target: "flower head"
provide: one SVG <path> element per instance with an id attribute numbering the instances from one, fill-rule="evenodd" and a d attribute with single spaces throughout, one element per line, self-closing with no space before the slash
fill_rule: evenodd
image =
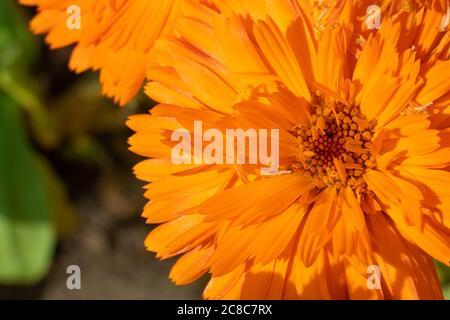
<path id="1" fill-rule="evenodd" d="M 80 73 L 89 69 L 100 70 L 100 80 L 103 85 L 103 93 L 123 105 L 133 98 L 142 85 L 145 78 L 146 69 L 152 62 L 151 50 L 156 39 L 170 32 L 174 22 L 180 13 L 179 8 L 179 0 L 48 0 L 19 0 L 21 4 L 37 6 L 38 13 L 31 23 L 31 29 L 38 34 L 47 34 L 46 40 L 53 49 L 75 44 L 69 64 L 70 69 Z M 74 19 L 78 19 L 78 25 L 70 26 Z"/>
<path id="2" fill-rule="evenodd" d="M 169 276 L 178 284 L 190 283 L 208 271 L 212 277 L 204 293 L 205 298 L 282 299 L 329 298 L 340 299 L 391 298 L 434 299 L 442 298 L 432 259 L 450 264 L 450 196 L 446 186 L 450 178 L 449 91 L 450 83 L 449 32 L 438 29 L 443 13 L 433 5 L 416 7 L 413 13 L 406 10 L 383 16 L 380 29 L 366 29 L 363 18 L 369 1 L 339 1 L 324 11 L 323 2 L 286 0 L 256 1 L 215 2 L 220 11 L 200 6 L 179 19 L 175 35 L 158 41 L 158 66 L 149 69 L 148 95 L 161 103 L 147 115 L 133 116 L 127 124 L 137 133 L 130 139 L 131 150 L 149 158 L 136 166 L 137 177 L 150 182 L 145 195 L 150 201 L 143 213 L 148 223 L 160 224 L 145 240 L 146 247 L 163 259 L 182 254 Z M 279 170 L 272 176 L 261 175 L 260 163 L 191 163 L 175 164 L 170 160 L 175 143 L 169 138 L 179 127 L 193 133 L 195 120 L 223 132 L 231 128 L 279 129 Z M 380 269 L 380 288 L 370 288 L 367 283 L 367 271 L 374 266 Z M 186 1 L 188 8 L 196 5 Z"/>

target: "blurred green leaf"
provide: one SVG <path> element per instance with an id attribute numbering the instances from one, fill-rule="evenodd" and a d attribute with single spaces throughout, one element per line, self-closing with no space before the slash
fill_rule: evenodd
<path id="1" fill-rule="evenodd" d="M 0 71 L 0 88 L 10 96 L 19 105 L 27 112 L 30 117 L 30 122 L 31 128 L 34 134 L 34 138 L 43 146 L 47 148 L 54 148 L 58 142 L 58 133 L 51 116 L 42 104 L 40 100 L 34 92 L 30 79 L 20 74 L 15 75 L 15 79 L 11 73 Z"/>
<path id="2" fill-rule="evenodd" d="M 33 152 L 27 140 L 22 122 L 20 111 L 11 99 L 0 92 L 0 145 L 1 149 L 0 164 L 0 282 L 7 284 L 31 284 L 40 280 L 47 272 L 53 253 L 55 242 L 54 228 L 50 219 L 50 210 L 45 189 L 45 185 L 34 157 Z"/>
<path id="3" fill-rule="evenodd" d="M 437 272 L 439 277 L 444 296 L 447 300 L 450 300 L 450 267 L 447 266 L 437 261 L 435 263 L 437 268 Z"/>
<path id="4" fill-rule="evenodd" d="M 15 0 L 2 0 L 0 3 L 0 68 L 13 68 L 18 71 L 28 70 L 33 63 L 36 56 L 37 44 L 37 39 L 29 32 L 27 23 L 22 15 L 18 5 Z"/>
<path id="5" fill-rule="evenodd" d="M 444 299 L 445 300 L 450 300 L 450 285 L 446 285 L 442 286 L 442 287 Z"/>
<path id="6" fill-rule="evenodd" d="M 448 285 L 444 285 L 443 287 L 443 291 L 444 297 L 446 300 L 450 300 L 450 284 Z"/>
<path id="7" fill-rule="evenodd" d="M 31 127 L 35 134 L 35 137 L 40 144 L 49 148 L 53 147 L 57 142 L 57 133 L 41 100 L 41 86 L 37 80 L 30 76 L 30 70 L 37 56 L 37 38 L 30 33 L 26 22 L 16 1 L 12 0 L 2 0 L 0 3 L 0 88 L 14 100 L 21 107 L 25 109 L 30 117 Z"/>

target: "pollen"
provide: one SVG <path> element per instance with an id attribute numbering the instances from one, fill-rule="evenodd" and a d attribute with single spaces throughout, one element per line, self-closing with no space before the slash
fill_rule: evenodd
<path id="1" fill-rule="evenodd" d="M 370 124 L 361 113 L 358 106 L 348 106 L 336 101 L 328 102 L 316 95 L 312 108 L 310 125 L 295 126 L 294 130 L 297 137 L 299 151 L 296 157 L 296 162 L 293 166 L 293 170 L 311 176 L 317 189 L 332 185 L 339 189 L 348 185 L 358 193 L 363 193 L 366 187 L 362 177 L 366 169 L 375 167 L 375 160 L 371 153 L 373 133 Z"/>

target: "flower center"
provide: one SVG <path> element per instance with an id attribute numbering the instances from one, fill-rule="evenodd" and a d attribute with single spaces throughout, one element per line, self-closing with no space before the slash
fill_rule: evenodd
<path id="1" fill-rule="evenodd" d="M 298 126 L 294 128 L 298 141 L 299 152 L 296 158 L 297 162 L 293 166 L 293 170 L 311 176 L 316 187 L 322 188 L 333 184 L 338 190 L 347 184 L 358 193 L 364 192 L 365 184 L 362 175 L 366 169 L 374 167 L 375 162 L 371 152 L 371 143 L 373 135 L 370 124 L 360 112 L 359 107 L 355 106 L 348 106 L 334 101 L 328 102 L 316 95 L 312 108 L 314 110 L 311 116 L 310 126 Z"/>

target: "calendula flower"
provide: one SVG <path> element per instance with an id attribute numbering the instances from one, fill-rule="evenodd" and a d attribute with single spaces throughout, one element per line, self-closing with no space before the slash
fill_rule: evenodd
<path id="1" fill-rule="evenodd" d="M 79 74 L 89 69 L 100 70 L 100 80 L 103 86 L 103 93 L 123 105 L 133 98 L 140 89 L 145 78 L 146 69 L 152 62 L 151 50 L 156 39 L 171 31 L 174 22 L 179 14 L 179 0 L 27 0 L 19 0 L 21 4 L 37 6 L 38 13 L 31 23 L 32 31 L 39 34 L 47 34 L 46 40 L 53 49 L 75 44 L 68 67 Z"/>
<path id="2" fill-rule="evenodd" d="M 190 283 L 206 273 L 212 274 L 203 296 L 212 299 L 442 299 L 432 258 L 450 265 L 450 195 L 447 187 L 450 180 L 449 89 L 450 83 L 449 32 L 439 30 L 442 12 L 423 6 L 413 13 L 405 11 L 383 17 L 380 30 L 363 28 L 364 5 L 362 1 L 346 1 L 325 20 L 316 18 L 317 1 L 259 1 L 259 13 L 245 11 L 256 2 L 236 1 L 217 5 L 222 12 L 188 3 L 190 13 L 179 20 L 176 35 L 158 42 L 158 67 L 149 68 L 148 95 L 161 103 L 148 114 L 131 117 L 128 124 L 136 133 L 130 140 L 132 151 L 149 158 L 135 167 L 138 178 L 150 182 L 145 195 L 150 201 L 143 214 L 148 223 L 161 224 L 148 235 L 144 245 L 162 259 L 181 255 L 169 275 L 176 284 Z M 198 124 L 216 134 L 230 129 L 279 130 L 279 165 L 272 175 L 263 175 L 261 169 L 266 165 L 249 161 L 228 163 L 198 161 L 212 140 L 198 131 Z M 172 160 L 176 144 L 172 138 L 181 128 L 193 138 L 193 156 L 177 163 Z M 378 283 L 368 283 L 371 270 L 379 270 Z M 222 157 L 218 147 L 212 156 Z"/>

